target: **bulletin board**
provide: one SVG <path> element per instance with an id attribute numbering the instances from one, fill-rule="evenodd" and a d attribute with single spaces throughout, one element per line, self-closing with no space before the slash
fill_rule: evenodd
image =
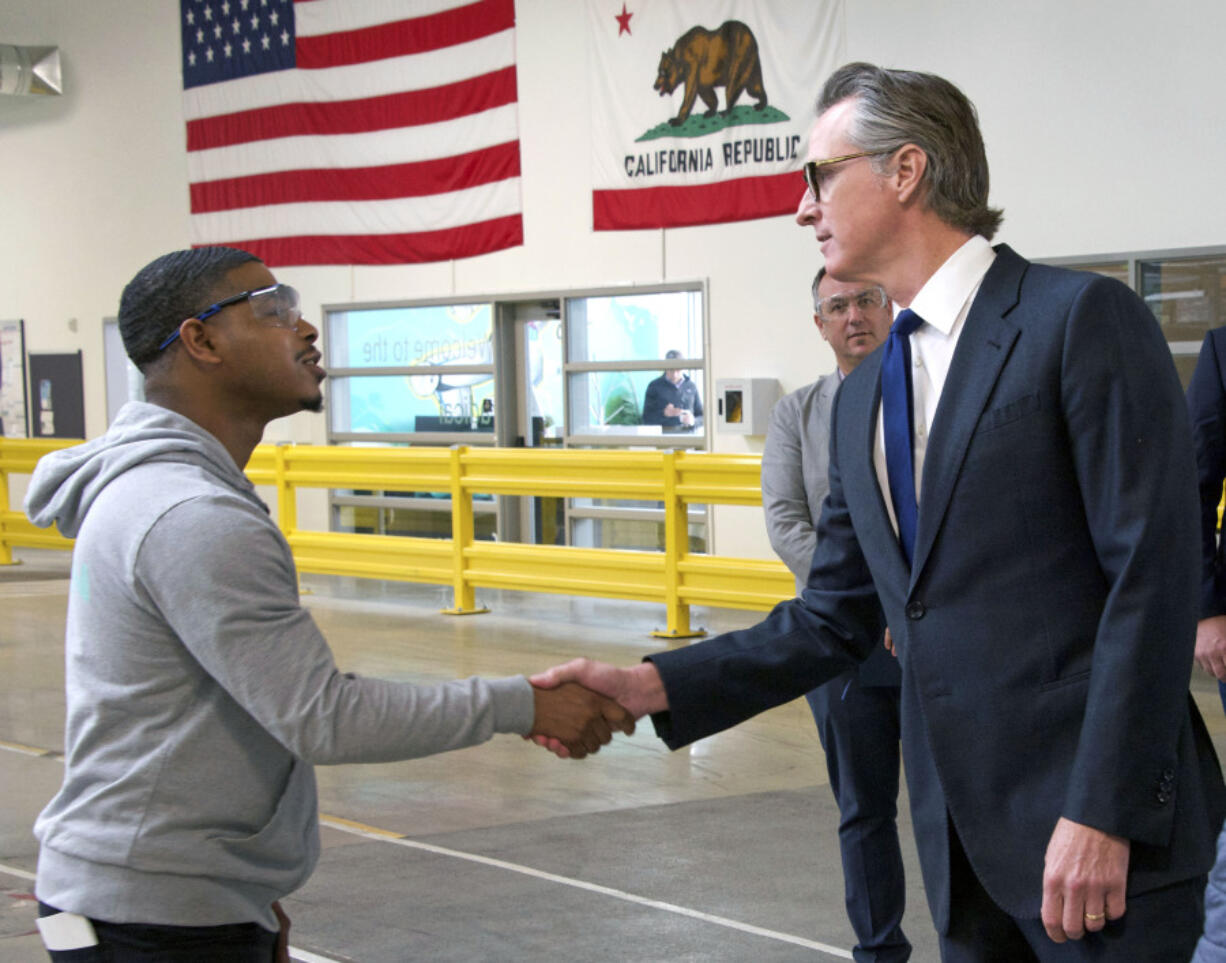
<path id="1" fill-rule="evenodd" d="M 27 400 L 25 370 L 24 324 L 22 320 L 10 321 L 0 321 L 0 437 L 27 438 Z"/>
<path id="2" fill-rule="evenodd" d="M 82 354 L 78 351 L 70 354 L 32 354 L 28 355 L 30 378 L 30 424 L 32 437 L 85 438 Z"/>

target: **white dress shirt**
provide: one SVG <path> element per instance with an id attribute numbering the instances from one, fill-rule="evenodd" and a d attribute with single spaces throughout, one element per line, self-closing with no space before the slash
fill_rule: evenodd
<path id="1" fill-rule="evenodd" d="M 922 506 L 921 482 L 927 445 L 950 364 L 972 302 L 996 255 L 988 241 L 980 234 L 968 239 L 926 282 L 908 307 L 925 322 L 909 336 L 912 361 L 913 435 L 913 458 L 916 494 Z M 879 405 L 874 456 L 874 465 L 891 523 L 897 533 L 898 528 L 891 497 L 886 466 L 882 412 Z"/>

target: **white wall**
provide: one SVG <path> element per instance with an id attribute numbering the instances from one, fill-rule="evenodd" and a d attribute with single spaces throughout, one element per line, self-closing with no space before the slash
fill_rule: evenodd
<path id="1" fill-rule="evenodd" d="M 1048 257 L 1225 243 L 1226 197 L 1215 176 L 1226 152 L 1220 38 L 1226 35 L 1226 6 L 1211 0 L 1122 0 L 1109 8 L 1076 0 L 913 0 L 859 0 L 843 4 L 842 57 L 940 72 L 963 87 L 979 109 L 993 174 L 992 201 L 1007 212 L 1000 238 L 1030 257 Z M 115 313 L 121 286 L 153 256 L 188 245 L 186 162 L 178 76 L 177 4 L 167 0 L 0 0 L 0 43 L 59 45 L 68 93 L 62 98 L 0 97 L 0 318 L 25 318 L 29 351 L 84 351 L 88 434 L 105 429 L 101 319 Z M 519 0 L 517 32 L 525 246 L 459 262 L 412 266 L 279 269 L 277 276 L 301 288 L 307 304 L 518 292 L 701 279 L 709 281 L 709 377 L 773 376 L 789 391 L 834 365 L 812 326 L 807 286 L 819 261 L 812 235 L 786 218 L 701 228 L 595 234 L 591 230 L 584 14 L 578 0 Z M 756 515 L 719 512 L 714 533 L 720 553 L 770 556 Z M 269 427 L 268 440 L 324 441 L 323 418 L 301 414 Z M 762 439 L 715 435 L 716 451 L 759 451 Z"/>

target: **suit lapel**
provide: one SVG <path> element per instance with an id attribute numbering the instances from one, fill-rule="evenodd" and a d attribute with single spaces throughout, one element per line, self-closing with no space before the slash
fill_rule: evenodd
<path id="1" fill-rule="evenodd" d="M 821 424 L 829 425 L 833 399 L 840 385 L 840 380 L 836 371 L 821 378 L 817 391 L 817 406 Z"/>
<path id="2" fill-rule="evenodd" d="M 972 304 L 953 356 L 934 419 L 925 457 L 911 584 L 925 564 L 943 520 L 971 438 L 1020 331 L 1005 316 L 1018 304 L 1020 285 L 1028 263 L 1002 244 Z"/>
<path id="3" fill-rule="evenodd" d="M 839 453 L 845 498 L 852 512 L 856 533 L 866 557 L 873 559 L 874 576 L 888 579 L 891 584 L 906 585 L 909 574 L 901 546 L 890 520 L 883 492 L 878 480 L 874 461 L 878 410 L 880 402 L 880 367 L 882 352 L 880 348 L 866 359 L 848 376 L 840 406 L 847 405 L 854 414 L 850 434 L 852 445 Z"/>

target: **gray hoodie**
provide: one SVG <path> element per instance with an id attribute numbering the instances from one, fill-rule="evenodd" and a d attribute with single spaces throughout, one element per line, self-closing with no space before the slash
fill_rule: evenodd
<path id="1" fill-rule="evenodd" d="M 391 761 L 482 743 L 498 732 L 527 734 L 535 717 L 531 688 L 523 677 L 417 685 L 354 677 L 338 671 L 325 640 L 297 597 L 297 573 L 287 544 L 249 482 L 217 439 L 189 419 L 154 404 L 126 404 L 104 437 L 42 458 L 33 476 L 24 507 L 32 520 L 75 539 L 66 639 L 66 769 L 64 784 L 34 825 L 41 844 L 36 890 L 40 899 L 63 910 L 109 921 L 198 926 L 253 921 L 275 931 L 271 903 L 304 883 L 319 856 L 315 764 Z"/>

